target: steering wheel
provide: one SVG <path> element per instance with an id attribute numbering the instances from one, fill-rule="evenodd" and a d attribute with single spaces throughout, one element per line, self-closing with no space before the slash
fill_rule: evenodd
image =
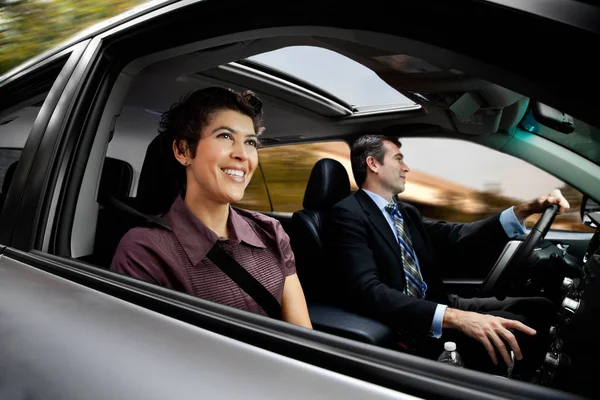
<path id="1" fill-rule="evenodd" d="M 486 278 L 479 292 L 478 297 L 490 297 L 494 296 L 501 300 L 506 297 L 506 292 L 511 282 L 516 276 L 518 271 L 522 265 L 532 254 L 535 247 L 546 235 L 559 210 L 559 205 L 552 205 L 545 209 L 545 210 L 536 224 L 523 242 L 514 240 L 507 243 L 495 264 Z"/>

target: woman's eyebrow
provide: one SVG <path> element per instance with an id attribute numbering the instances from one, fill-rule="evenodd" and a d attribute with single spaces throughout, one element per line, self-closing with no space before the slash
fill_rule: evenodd
<path id="1" fill-rule="evenodd" d="M 216 133 L 216 132 L 221 130 L 225 130 L 229 131 L 233 133 L 237 133 L 234 129 L 226 126 L 220 126 L 212 131 L 212 133 Z"/>

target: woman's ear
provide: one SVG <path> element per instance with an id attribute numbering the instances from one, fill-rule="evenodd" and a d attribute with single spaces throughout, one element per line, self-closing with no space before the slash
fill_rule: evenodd
<path id="1" fill-rule="evenodd" d="M 182 139 L 178 142 L 177 140 L 173 140 L 172 146 L 175 157 L 179 163 L 185 166 L 189 165 L 189 153 L 186 139 Z"/>

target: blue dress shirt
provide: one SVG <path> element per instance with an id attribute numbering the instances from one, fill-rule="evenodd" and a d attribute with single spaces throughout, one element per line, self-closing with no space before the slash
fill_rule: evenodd
<path id="1" fill-rule="evenodd" d="M 500 222 L 504 230 L 510 239 L 526 233 L 524 224 L 517 219 L 514 213 L 513 206 L 503 211 L 500 215 Z M 382 197 L 365 189 L 361 189 L 374 201 L 384 216 L 393 232 L 395 237 L 398 238 L 398 233 L 393 218 L 389 213 L 385 211 L 385 206 L 390 203 Z M 442 336 L 442 325 L 443 319 L 447 306 L 442 304 L 438 304 L 433 318 L 431 331 L 433 337 L 438 338 Z"/>

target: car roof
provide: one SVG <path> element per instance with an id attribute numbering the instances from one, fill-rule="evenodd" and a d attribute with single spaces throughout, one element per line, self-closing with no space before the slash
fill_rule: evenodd
<path id="1" fill-rule="evenodd" d="M 495 4 L 500 6 L 514 9 L 541 17 L 557 21 L 575 27 L 600 34 L 600 14 L 596 5 L 591 5 L 592 1 L 567 0 L 555 0 L 551 2 L 537 1 L 524 2 L 512 0 L 478 0 L 485 2 Z M 26 61 L 1 75 L 0 76 L 0 84 L 9 78 L 74 45 L 84 40 L 89 39 L 141 16 L 172 4 L 179 3 L 183 6 L 202 0 L 150 0 L 123 13 L 93 25 L 81 31 L 65 41 L 50 49 Z"/>

